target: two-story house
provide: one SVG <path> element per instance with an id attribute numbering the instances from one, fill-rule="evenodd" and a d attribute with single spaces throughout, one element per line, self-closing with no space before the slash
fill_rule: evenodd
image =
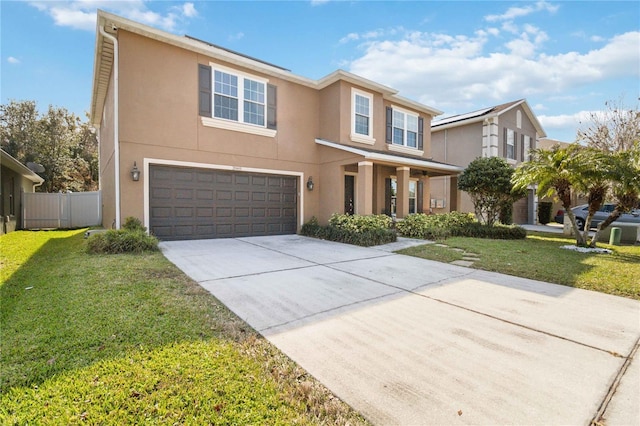
<path id="1" fill-rule="evenodd" d="M 464 168 L 476 158 L 502 156 L 511 165 L 515 167 L 521 162 L 529 160 L 529 151 L 536 148 L 538 139 L 547 136 L 525 99 L 519 100 L 435 121 L 431 123 L 432 141 L 432 155 L 434 160 L 450 163 Z M 475 210 L 468 194 L 457 190 L 457 177 L 433 177 L 430 184 L 431 194 L 430 207 L 434 213 L 453 211 L 470 212 Z M 521 224 L 536 222 L 536 198 L 534 190 L 530 188 L 527 197 L 513 204 L 513 222 Z"/>
<path id="2" fill-rule="evenodd" d="M 295 233 L 303 223 L 315 216 L 323 224 L 333 213 L 394 214 L 399 218 L 429 209 L 429 177 L 457 175 L 463 168 L 431 160 L 431 119 L 441 111 L 399 96 L 393 89 L 339 69 L 320 80 L 307 79 L 280 67 L 186 36 L 176 36 L 99 10 L 98 14 L 91 116 L 92 123 L 99 133 L 104 227 L 119 227 L 126 216 L 138 217 L 159 238 L 167 240 Z"/>

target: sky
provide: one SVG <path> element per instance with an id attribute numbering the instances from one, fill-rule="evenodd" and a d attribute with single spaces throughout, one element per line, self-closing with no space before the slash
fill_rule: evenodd
<path id="1" fill-rule="evenodd" d="M 289 69 L 296 74 L 317 80 L 340 68 L 399 90 L 399 94 L 445 112 L 438 119 L 525 98 L 550 138 L 568 142 L 574 141 L 578 127 L 589 124 L 589 114 L 606 109 L 607 101 L 637 109 L 640 96 L 640 1 L 334 1 L 328 0 L 290 1 L 150 1 L 142 0 L 12 1 L 0 0 L 0 92 L 3 105 L 12 100 L 35 100 L 42 113 L 51 105 L 62 107 L 84 118 L 89 108 L 92 86 L 95 39 L 96 10 L 101 9 L 179 35 L 189 35 Z"/>

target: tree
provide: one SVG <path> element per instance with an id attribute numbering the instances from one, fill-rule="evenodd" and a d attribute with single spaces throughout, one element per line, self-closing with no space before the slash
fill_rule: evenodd
<path id="1" fill-rule="evenodd" d="M 514 188 L 522 190 L 530 185 L 537 185 L 537 196 L 544 197 L 556 195 L 560 201 L 572 225 L 574 232 L 577 237 L 577 245 L 586 246 L 586 241 L 578 228 L 575 216 L 572 211 L 572 194 L 577 178 L 583 167 L 578 156 L 579 147 L 575 144 L 563 149 L 557 145 L 549 149 L 535 149 L 530 152 L 530 160 L 520 164 L 513 174 L 512 181 Z"/>
<path id="2" fill-rule="evenodd" d="M 588 126 L 578 131 L 577 136 L 578 141 L 600 151 L 606 155 L 606 165 L 610 191 L 609 196 L 616 202 L 616 206 L 607 219 L 599 224 L 590 245 L 594 248 L 599 233 L 607 227 L 624 213 L 637 206 L 640 195 L 640 137 L 640 112 L 637 107 L 628 109 L 624 107 L 622 100 L 616 102 L 610 101 L 605 103 L 607 108 L 605 111 L 590 113 Z"/>
<path id="3" fill-rule="evenodd" d="M 522 190 L 513 191 L 513 186 L 511 182 L 511 178 L 514 171 L 503 158 L 496 157 L 478 158 L 471 162 L 460 176 L 458 182 L 458 189 L 465 191 L 469 194 L 472 200 L 477 218 L 486 225 L 493 226 L 502 208 L 507 203 L 511 204 L 525 195 L 526 187 Z"/>
<path id="4" fill-rule="evenodd" d="M 0 141 L 2 148 L 23 164 L 34 162 L 44 165 L 45 171 L 38 174 L 46 180 L 39 190 L 48 192 L 67 191 L 88 191 L 97 189 L 98 169 L 97 137 L 89 124 L 80 120 L 77 116 L 63 108 L 50 106 L 46 114 L 39 115 L 35 101 L 11 101 L 8 105 L 0 105 Z"/>

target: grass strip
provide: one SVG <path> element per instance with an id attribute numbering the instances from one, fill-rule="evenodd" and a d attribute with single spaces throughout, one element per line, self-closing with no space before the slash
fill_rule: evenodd
<path id="1" fill-rule="evenodd" d="M 2 280 L 0 284 L 0 370 L 0 424 L 72 424 L 84 422 L 95 424 L 365 424 L 360 416 L 265 340 L 206 291 L 187 277 L 159 253 L 104 255 L 90 255 L 85 252 L 84 230 L 72 231 L 15 232 L 0 237 L 0 261 L 2 265 Z"/>
<path id="2" fill-rule="evenodd" d="M 575 239 L 557 234 L 530 232 L 525 240 L 496 240 L 460 237 L 453 237 L 446 240 L 445 244 L 453 248 L 458 248 L 478 254 L 480 260 L 473 263 L 473 268 L 491 271 L 605 293 L 640 300 L 640 246 L 611 246 L 604 244 L 598 246 L 613 250 L 613 254 L 587 254 L 559 248 L 562 246 L 575 244 Z M 456 256 L 452 250 L 430 244 L 401 250 L 400 253 L 438 261 L 450 262 Z"/>

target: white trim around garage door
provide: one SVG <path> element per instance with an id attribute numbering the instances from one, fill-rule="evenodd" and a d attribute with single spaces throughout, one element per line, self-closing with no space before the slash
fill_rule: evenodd
<path id="1" fill-rule="evenodd" d="M 226 170 L 233 171 L 257 173 L 276 175 L 296 176 L 299 178 L 298 185 L 298 206 L 299 226 L 303 226 L 304 214 L 304 187 L 305 177 L 303 172 L 288 171 L 258 168 L 244 167 L 203 163 L 148 158 L 144 158 L 144 168 L 143 172 L 144 180 L 144 225 L 149 231 L 150 227 L 149 206 L 149 187 L 150 189 L 149 169 L 151 165 L 168 165 L 206 169 Z"/>

